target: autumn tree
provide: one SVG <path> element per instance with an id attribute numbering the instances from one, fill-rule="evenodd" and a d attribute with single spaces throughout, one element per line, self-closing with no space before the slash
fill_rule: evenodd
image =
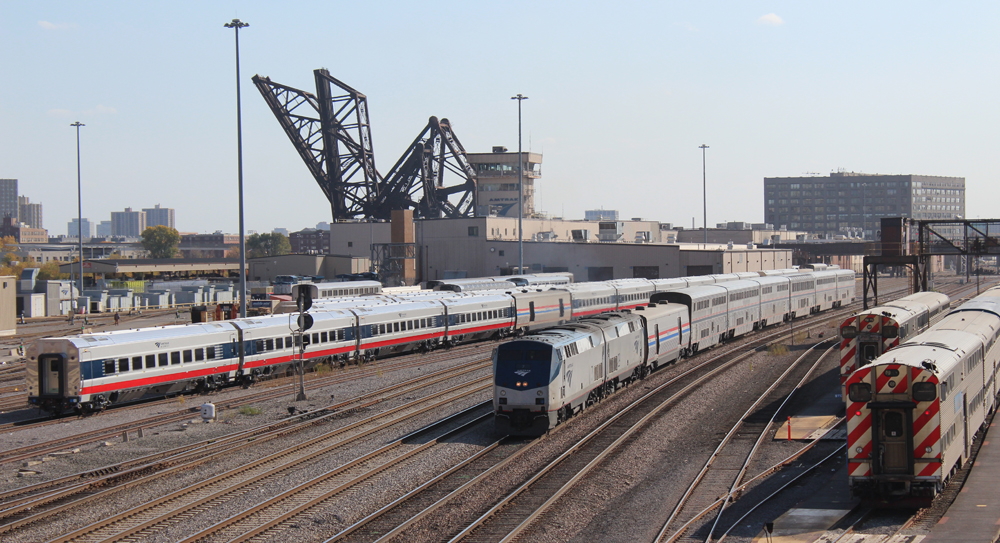
<path id="1" fill-rule="evenodd" d="M 6 236 L 0 239 L 0 274 L 19 277 L 24 265 L 17 253 L 18 247 L 16 240 L 13 236 Z"/>
<path id="2" fill-rule="evenodd" d="M 141 234 L 143 247 L 147 252 L 151 258 L 173 258 L 177 252 L 180 241 L 180 236 L 176 229 L 161 225 L 146 228 Z"/>
<path id="3" fill-rule="evenodd" d="M 288 238 L 280 233 L 267 233 L 263 234 L 252 234 L 246 241 L 247 256 L 251 258 L 268 257 L 291 253 L 291 247 Z"/>
<path id="4" fill-rule="evenodd" d="M 39 266 L 39 273 L 37 277 L 38 280 L 48 280 L 69 279 L 70 274 L 60 272 L 60 265 L 58 261 L 51 261 Z"/>

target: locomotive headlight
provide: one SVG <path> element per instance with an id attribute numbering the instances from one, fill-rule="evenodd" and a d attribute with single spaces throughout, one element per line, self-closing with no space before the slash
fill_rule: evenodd
<path id="1" fill-rule="evenodd" d="M 927 446 L 926 448 L 925 446 L 925 452 L 929 454 L 932 453 L 933 449 L 931 446 Z"/>
<path id="2" fill-rule="evenodd" d="M 896 386 L 896 382 L 892 380 L 891 379 L 888 383 L 888 385 L 890 388 L 894 388 Z"/>
<path id="3" fill-rule="evenodd" d="M 540 389 L 536 392 L 537 396 L 543 396 L 543 391 Z"/>
<path id="4" fill-rule="evenodd" d="M 504 396 L 506 395 L 506 391 L 504 390 L 500 390 L 500 393 L 499 391 L 500 396 Z"/>
<path id="5" fill-rule="evenodd" d="M 859 454 L 863 452 L 863 448 L 859 446 L 860 447 L 856 447 L 855 452 Z"/>

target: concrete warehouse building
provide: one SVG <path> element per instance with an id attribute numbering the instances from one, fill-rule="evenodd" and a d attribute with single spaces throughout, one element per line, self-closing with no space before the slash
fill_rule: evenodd
<path id="1" fill-rule="evenodd" d="M 659 223 L 654 221 L 630 221 L 596 222 L 541 219 L 524 219 L 524 256 L 525 272 L 571 271 L 577 281 L 585 281 L 640 277 L 654 278 L 786 268 L 791 266 L 791 250 L 763 248 L 724 244 L 668 244 L 661 241 Z M 413 225 L 415 280 L 420 281 L 460 277 L 499 275 L 516 271 L 518 260 L 517 218 L 479 217 L 475 218 L 414 220 Z M 334 254 L 366 257 L 372 255 L 371 246 L 391 243 L 390 222 L 344 222 L 331 224 L 331 250 Z"/>

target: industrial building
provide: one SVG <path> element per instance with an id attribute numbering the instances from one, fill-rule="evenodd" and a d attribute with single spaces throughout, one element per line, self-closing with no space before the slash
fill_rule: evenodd
<path id="1" fill-rule="evenodd" d="M 965 178 L 913 175 L 885 175 L 848 172 L 836 172 L 827 177 L 816 176 L 764 178 L 765 203 L 764 208 L 765 222 L 786 227 L 790 230 L 799 230 L 831 236 L 860 237 L 871 240 L 877 237 L 881 219 L 887 217 L 907 217 L 917 219 L 949 219 L 965 217 Z"/>
<path id="2" fill-rule="evenodd" d="M 637 277 L 658 278 L 791 267 L 791 251 L 743 245 L 715 244 L 681 245 L 664 243 L 658 221 L 624 221 L 594 222 L 528 218 L 523 220 L 524 234 L 523 248 L 525 272 L 571 271 L 578 282 Z M 375 254 L 376 265 L 384 278 L 387 274 L 382 269 L 393 268 L 392 259 L 409 260 L 415 271 L 413 281 L 496 275 L 516 272 L 519 260 L 518 249 L 517 219 L 504 217 L 478 217 L 455 219 L 419 219 L 412 222 L 412 249 L 407 253 L 406 242 L 394 239 L 389 222 L 344 222 L 331 225 L 331 246 L 334 253 L 361 257 Z"/>
<path id="3" fill-rule="evenodd" d="M 477 199 L 476 216 L 518 217 L 517 203 L 522 200 L 518 198 L 518 158 L 520 155 L 523 165 L 522 175 L 523 199 L 522 214 L 525 218 L 534 214 L 534 191 L 535 181 L 541 177 L 541 167 L 542 157 L 540 153 L 525 152 L 520 154 L 507 152 L 506 147 L 496 146 L 491 153 L 467 153 L 467 160 L 475 171 L 477 180 Z"/>
<path id="4" fill-rule="evenodd" d="M 287 275 L 320 276 L 331 281 L 341 274 L 356 274 L 370 271 L 370 262 L 368 256 L 330 255 L 316 255 L 291 254 L 269 257 L 247 259 L 248 273 L 248 281 L 274 281 L 277 276 Z"/>

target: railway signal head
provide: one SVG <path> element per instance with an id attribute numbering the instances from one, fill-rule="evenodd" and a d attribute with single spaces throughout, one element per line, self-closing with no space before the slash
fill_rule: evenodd
<path id="1" fill-rule="evenodd" d="M 305 331 L 309 329 L 313 326 L 314 322 L 312 315 L 304 313 L 298 316 L 297 323 L 299 327 L 300 331 Z"/>

